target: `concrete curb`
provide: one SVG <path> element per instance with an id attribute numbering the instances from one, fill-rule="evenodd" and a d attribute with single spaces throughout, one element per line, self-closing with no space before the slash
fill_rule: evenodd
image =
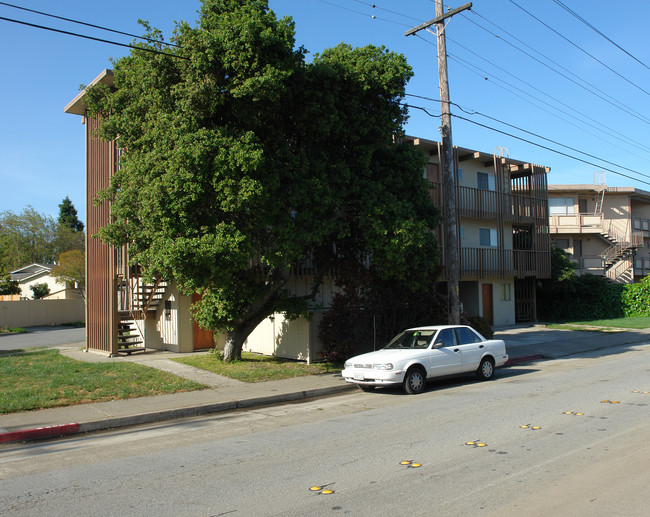
<path id="1" fill-rule="evenodd" d="M 76 423 L 70 423 L 68 424 L 64 424 L 44 427 L 17 431 L 2 433 L 0 433 L 0 443 L 7 443 L 19 441 L 27 441 L 55 437 L 80 433 L 80 424 Z"/>
<path id="2" fill-rule="evenodd" d="M 350 384 L 339 386 L 334 386 L 247 399 L 194 406 L 99 420 L 87 422 L 58 425 L 0 433 L 0 444 L 4 443 L 34 441 L 63 436 L 130 426 L 146 424 L 188 417 L 198 416 L 239 409 L 259 407 L 300 400 L 304 400 L 331 395 L 341 392 L 356 389 L 356 385 Z"/>

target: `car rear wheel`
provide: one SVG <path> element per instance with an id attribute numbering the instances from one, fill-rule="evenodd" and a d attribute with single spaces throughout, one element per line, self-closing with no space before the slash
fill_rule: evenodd
<path id="1" fill-rule="evenodd" d="M 494 377 L 494 370 L 495 369 L 493 360 L 490 358 L 483 358 L 476 372 L 476 374 L 480 380 L 488 380 Z"/>
<path id="2" fill-rule="evenodd" d="M 409 369 L 406 374 L 404 380 L 403 386 L 406 393 L 411 394 L 418 394 L 424 391 L 426 382 L 426 374 L 423 368 L 418 366 L 414 366 Z"/>

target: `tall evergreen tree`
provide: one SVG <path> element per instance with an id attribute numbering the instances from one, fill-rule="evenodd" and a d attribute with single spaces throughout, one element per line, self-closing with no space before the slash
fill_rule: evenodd
<path id="1" fill-rule="evenodd" d="M 59 225 L 67 228 L 74 232 L 80 232 L 84 230 L 84 225 L 77 217 L 78 212 L 67 195 L 59 206 L 60 210 L 58 220 Z"/>

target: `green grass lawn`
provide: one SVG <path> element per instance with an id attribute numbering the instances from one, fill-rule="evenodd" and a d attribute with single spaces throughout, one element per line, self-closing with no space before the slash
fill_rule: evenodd
<path id="1" fill-rule="evenodd" d="M 584 326 L 605 327 L 631 329 L 641 329 L 650 328 L 650 317 L 632 317 L 628 318 L 621 318 L 601 320 L 579 321 L 566 322 L 559 324 L 547 325 L 551 328 L 565 328 L 568 326 Z"/>
<path id="2" fill-rule="evenodd" d="M 57 350 L 43 350 L 25 353 L 0 354 L 0 414 L 93 402 L 97 402 L 204 389 L 203 385 L 148 367 L 131 363 L 88 363 L 74 360 L 61 355 Z"/>
<path id="3" fill-rule="evenodd" d="M 213 354 L 186 357 L 174 359 L 175 361 L 245 382 L 262 382 L 323 373 L 341 371 L 341 365 L 334 365 L 330 363 L 304 364 L 304 363 L 244 352 L 242 356 L 242 360 L 229 363 L 224 362 Z"/>

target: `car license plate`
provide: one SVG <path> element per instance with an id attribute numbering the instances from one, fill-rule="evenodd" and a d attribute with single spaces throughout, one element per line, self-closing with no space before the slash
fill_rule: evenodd
<path id="1" fill-rule="evenodd" d="M 355 372 L 354 375 L 354 379 L 357 380 L 364 380 L 364 374 L 361 372 Z"/>

